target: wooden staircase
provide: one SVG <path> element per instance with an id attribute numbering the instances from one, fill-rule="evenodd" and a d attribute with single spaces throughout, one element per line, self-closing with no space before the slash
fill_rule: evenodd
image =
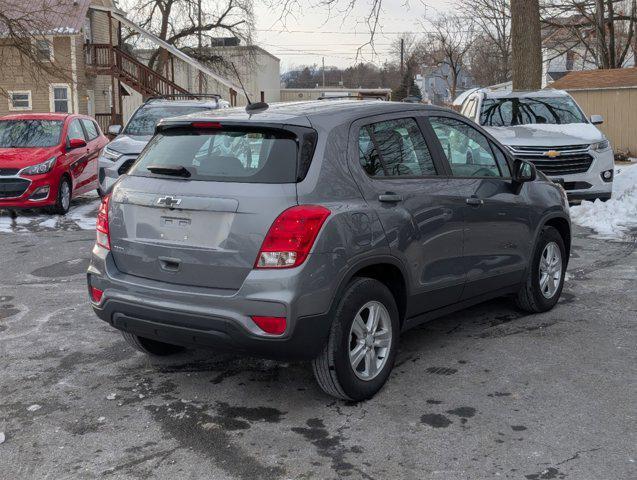
<path id="1" fill-rule="evenodd" d="M 133 88 L 145 97 L 166 96 L 179 94 L 190 95 L 188 91 L 176 84 L 171 80 L 150 68 L 119 48 L 108 44 L 86 44 L 86 64 L 89 71 L 95 74 L 112 75 Z"/>

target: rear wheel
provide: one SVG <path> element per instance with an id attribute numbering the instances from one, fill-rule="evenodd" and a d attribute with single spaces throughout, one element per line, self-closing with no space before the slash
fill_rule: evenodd
<path id="1" fill-rule="evenodd" d="M 394 297 L 387 287 L 377 280 L 366 278 L 357 278 L 349 285 L 338 305 L 332 325 L 328 341 L 320 355 L 313 362 L 313 372 L 320 387 L 328 394 L 341 399 L 360 401 L 370 398 L 380 390 L 385 383 L 393 367 L 399 340 L 399 320 L 398 311 Z"/>
<path id="2" fill-rule="evenodd" d="M 128 332 L 122 332 L 122 334 L 127 343 L 139 351 L 148 355 L 161 356 L 168 356 L 179 352 L 183 350 L 183 347 L 170 344 L 150 339 L 132 334 Z"/>
<path id="3" fill-rule="evenodd" d="M 566 267 L 566 251 L 562 237 L 555 228 L 549 226 L 543 228 L 535 248 L 531 267 L 524 285 L 518 293 L 516 303 L 523 310 L 535 313 L 547 311 L 553 308 L 558 301 L 563 288 Z"/>
<path id="4" fill-rule="evenodd" d="M 69 179 L 66 175 L 63 175 L 60 181 L 58 188 L 58 192 L 56 202 L 53 206 L 49 208 L 49 211 L 54 214 L 65 215 L 69 211 L 72 195 L 72 187 L 71 183 Z"/>

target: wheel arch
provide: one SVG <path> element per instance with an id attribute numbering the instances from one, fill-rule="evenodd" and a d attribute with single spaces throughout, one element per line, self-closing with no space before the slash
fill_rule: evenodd
<path id="1" fill-rule="evenodd" d="M 372 278 L 384 284 L 390 291 L 394 297 L 399 311 L 399 320 L 402 328 L 407 310 L 408 290 L 407 276 L 403 265 L 397 258 L 390 256 L 381 256 L 366 259 L 356 263 L 349 268 L 339 283 L 332 303 L 331 312 L 348 286 L 353 279 L 359 277 Z"/>
<path id="2" fill-rule="evenodd" d="M 564 244 L 566 251 L 567 261 L 570 256 L 571 246 L 571 238 L 572 238 L 570 221 L 563 217 L 557 216 L 548 219 L 543 223 L 542 228 L 549 226 L 555 228 L 563 239 Z"/>

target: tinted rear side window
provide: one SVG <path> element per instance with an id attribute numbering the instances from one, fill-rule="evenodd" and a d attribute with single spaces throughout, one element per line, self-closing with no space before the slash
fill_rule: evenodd
<path id="1" fill-rule="evenodd" d="M 129 174 L 140 176 L 159 176 L 149 171 L 147 167 L 158 166 L 185 167 L 190 173 L 189 180 L 198 180 L 253 183 L 294 183 L 297 179 L 298 144 L 296 136 L 292 132 L 268 130 L 259 131 L 231 130 L 225 129 L 216 131 L 192 130 L 168 130 L 157 134 L 140 156 Z"/>
<path id="2" fill-rule="evenodd" d="M 423 136 L 415 120 L 411 118 L 384 121 L 365 126 L 359 131 L 359 162 L 367 174 L 373 177 L 420 176 L 437 175 L 433 160 Z"/>
<path id="3" fill-rule="evenodd" d="M 88 140 L 92 140 L 98 137 L 99 135 L 97 127 L 95 123 L 90 120 L 85 119 L 81 119 L 82 123 L 88 135 Z"/>

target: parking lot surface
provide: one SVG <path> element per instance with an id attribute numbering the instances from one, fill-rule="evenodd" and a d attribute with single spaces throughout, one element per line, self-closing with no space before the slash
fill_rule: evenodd
<path id="1" fill-rule="evenodd" d="M 209 351 L 191 351 L 165 359 L 151 359 L 130 349 L 117 332 L 94 316 L 88 303 L 85 272 L 94 238 L 90 220 L 97 205 L 85 200 L 74 207 L 85 209 L 68 220 L 11 220 L 5 215 L 0 220 L 0 428 L 6 438 L 0 445 L 0 479 L 62 478 L 323 479 L 530 479 L 620 480 L 636 478 L 637 353 L 637 275 L 636 234 L 621 242 L 601 241 L 577 226 L 572 257 L 563 298 L 553 311 L 539 315 L 522 314 L 506 299 L 494 301 L 434 321 L 403 335 L 397 364 L 387 386 L 372 400 L 357 404 L 335 401 L 318 390 L 308 365 L 237 357 Z"/>

